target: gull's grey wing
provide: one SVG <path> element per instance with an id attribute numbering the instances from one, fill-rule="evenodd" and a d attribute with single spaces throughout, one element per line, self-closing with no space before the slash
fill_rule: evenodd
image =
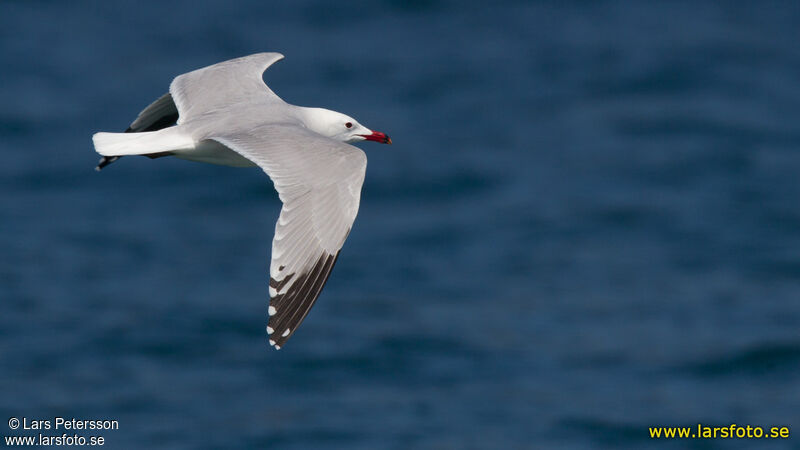
<path id="1" fill-rule="evenodd" d="M 218 133 L 209 138 L 226 146 L 259 165 L 271 178 L 283 204 L 275 230 L 270 268 L 270 298 L 268 330 L 271 344 L 279 349 L 296 330 L 308 313 L 325 284 L 358 212 L 361 191 L 366 169 L 366 156 L 360 149 L 316 134 L 301 126 L 287 125 L 265 125 L 246 132 Z"/>
<path id="2" fill-rule="evenodd" d="M 131 124 L 125 132 L 138 132 L 155 131 L 175 125 L 179 117 L 178 109 L 174 102 L 170 93 L 166 93 L 143 110 Z"/>
<path id="3" fill-rule="evenodd" d="M 169 90 L 180 114 L 179 122 L 183 122 L 197 116 L 235 104 L 256 99 L 283 102 L 280 98 L 266 86 L 262 78 L 264 71 L 273 64 L 284 57 L 280 53 L 259 53 L 253 55 L 222 62 L 178 76 L 172 82 Z"/>

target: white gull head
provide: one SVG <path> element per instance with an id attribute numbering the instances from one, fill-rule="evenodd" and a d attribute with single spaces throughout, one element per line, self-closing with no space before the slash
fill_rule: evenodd
<path id="1" fill-rule="evenodd" d="M 347 115 L 334 111 L 322 108 L 302 108 L 302 119 L 307 128 L 319 134 L 344 143 L 352 143 L 367 140 L 391 144 L 391 140 L 385 133 L 370 130 L 351 117 Z"/>

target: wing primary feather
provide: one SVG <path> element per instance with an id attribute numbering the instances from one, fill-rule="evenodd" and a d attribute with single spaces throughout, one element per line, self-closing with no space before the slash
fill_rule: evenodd
<path id="1" fill-rule="evenodd" d="M 335 255 L 327 255 L 327 259 L 323 268 L 320 272 L 310 290 L 301 303 L 295 307 L 295 312 L 289 322 L 289 325 L 292 331 L 286 337 L 287 340 L 294 331 L 295 327 L 300 324 L 309 313 L 311 308 L 320 294 L 327 281 L 338 258 L 338 253 Z M 291 325 L 296 322 L 295 326 Z M 282 345 L 285 340 L 280 343 Z"/>
<path id="2" fill-rule="evenodd" d="M 296 303 L 297 299 L 304 295 L 305 287 L 318 270 L 321 262 L 325 255 L 324 254 L 312 265 L 310 270 L 302 274 L 290 288 L 279 300 L 276 295 L 276 307 L 278 310 L 278 314 L 276 314 L 273 328 L 282 331 L 286 325 L 291 326 L 290 321 L 296 307 Z M 280 302 L 280 308 L 278 305 Z"/>
<path id="3" fill-rule="evenodd" d="M 166 93 L 145 108 L 124 132 L 140 132 L 155 131 L 175 125 L 179 117 L 178 110 L 170 93 Z"/>
<path id="4" fill-rule="evenodd" d="M 293 277 L 295 273 L 291 273 L 287 275 L 282 279 L 283 280 L 278 281 L 273 278 L 270 278 L 270 281 L 269 286 L 279 291 L 287 284 L 288 284 Z"/>
<path id="5" fill-rule="evenodd" d="M 330 273 L 330 262 L 331 258 L 328 254 L 327 257 L 320 268 L 309 275 L 308 280 L 313 280 L 310 285 L 307 281 L 304 287 L 295 294 L 291 300 L 291 305 L 285 308 L 287 315 L 278 326 L 282 329 L 287 329 L 291 331 L 287 334 L 279 338 L 279 345 L 282 345 L 290 337 L 293 332 L 303 321 L 311 307 L 318 297 L 321 289 L 321 286 L 328 277 Z"/>
<path id="6" fill-rule="evenodd" d="M 315 286 L 318 281 L 325 273 L 328 258 L 330 255 L 323 253 L 314 265 L 312 269 L 304 280 L 302 285 L 298 287 L 294 290 L 295 295 L 292 296 L 288 303 L 287 311 L 292 315 L 285 317 L 285 325 L 290 327 L 294 323 L 294 319 L 298 314 L 303 303 L 307 301 L 314 301 L 315 299 L 310 295 L 313 291 Z"/>
<path id="7" fill-rule="evenodd" d="M 305 318 L 318 297 L 322 288 L 329 277 L 338 255 L 331 255 L 324 252 L 311 270 L 299 278 L 294 286 L 286 293 L 275 297 L 272 301 L 276 301 L 277 314 L 269 319 L 269 326 L 281 334 L 288 328 L 291 332 L 285 336 L 272 336 L 277 345 L 283 345 L 291 336 Z"/>

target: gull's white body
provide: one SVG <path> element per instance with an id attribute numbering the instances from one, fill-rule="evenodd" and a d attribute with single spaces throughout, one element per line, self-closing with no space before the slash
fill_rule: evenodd
<path id="1" fill-rule="evenodd" d="M 129 131 L 149 129 L 172 114 L 179 114 L 176 124 L 156 131 L 124 133 L 96 133 L 93 139 L 97 152 L 107 157 L 138 154 L 170 155 L 189 160 L 240 167 L 259 166 L 269 175 L 284 204 L 275 229 L 270 270 L 270 320 L 267 328 L 271 344 L 279 349 L 306 316 L 323 286 L 358 212 L 361 189 L 366 169 L 366 156 L 362 151 L 346 143 L 364 140 L 363 134 L 374 133 L 348 116 L 324 109 L 299 107 L 285 103 L 264 84 L 261 73 L 283 56 L 276 53 L 262 53 L 217 64 L 176 77 L 170 86 L 169 92 L 144 110 L 133 123 Z"/>

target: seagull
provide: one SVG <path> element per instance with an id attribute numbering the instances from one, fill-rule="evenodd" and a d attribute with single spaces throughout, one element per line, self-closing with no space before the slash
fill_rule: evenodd
<path id="1" fill-rule="evenodd" d="M 143 110 L 124 133 L 99 132 L 93 135 L 94 148 L 102 157 L 97 167 L 98 171 L 123 156 L 142 155 L 152 158 L 170 156 L 193 161 L 238 167 L 260 167 L 271 179 L 283 205 L 275 229 L 271 253 L 267 333 L 270 345 L 279 350 L 295 332 L 313 306 L 328 278 L 357 215 L 367 162 L 364 152 L 350 144 L 363 141 L 391 144 L 391 139 L 384 133 L 370 130 L 351 117 L 331 110 L 296 106 L 286 103 L 265 84 L 262 77 L 267 68 L 284 57 L 281 53 L 255 54 L 222 62 L 177 76 L 170 84 L 169 91 Z"/>

